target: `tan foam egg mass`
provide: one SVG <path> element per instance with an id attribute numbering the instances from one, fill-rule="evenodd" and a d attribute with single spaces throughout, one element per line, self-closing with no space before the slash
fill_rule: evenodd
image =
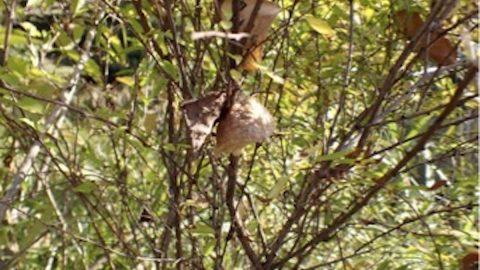
<path id="1" fill-rule="evenodd" d="M 275 128 L 275 124 L 272 116 L 266 108 L 253 97 L 247 97 L 239 95 L 236 100 L 231 109 L 219 124 L 217 128 L 216 145 L 214 151 L 215 155 L 224 154 L 229 154 L 240 155 L 243 148 L 247 145 L 253 143 L 261 142 L 271 136 Z"/>

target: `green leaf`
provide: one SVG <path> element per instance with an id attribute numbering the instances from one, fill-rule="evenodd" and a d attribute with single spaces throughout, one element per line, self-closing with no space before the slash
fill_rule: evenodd
<path id="1" fill-rule="evenodd" d="M 161 63 L 160 63 L 162 67 L 173 79 L 177 80 L 178 78 L 178 71 L 176 66 L 174 65 L 169 61 L 163 60 L 165 61 L 161 61 Z"/>
<path id="2" fill-rule="evenodd" d="M 39 31 L 37 30 L 36 26 L 29 22 L 25 22 L 21 23 L 21 25 L 27 32 L 30 36 L 35 37 L 40 37 L 41 35 Z"/>
<path id="3" fill-rule="evenodd" d="M 390 260 L 386 260 L 384 261 L 378 265 L 379 266 L 375 269 L 378 270 L 384 270 L 391 269 L 391 267 L 389 267 L 391 262 Z"/>
<path id="4" fill-rule="evenodd" d="M 154 131 L 157 125 L 157 113 L 155 112 L 149 112 L 145 114 L 143 124 L 144 128 L 147 133 Z"/>
<path id="5" fill-rule="evenodd" d="M 86 181 L 82 183 L 74 188 L 73 187 L 73 191 L 81 193 L 89 193 L 93 191 L 97 186 L 93 181 Z"/>
<path id="6" fill-rule="evenodd" d="M 424 117 L 421 117 L 415 121 L 411 127 L 411 128 L 406 136 L 406 138 L 410 138 L 415 136 L 425 131 L 427 131 L 426 130 L 428 126 L 427 125 L 432 117 L 433 119 L 433 113 L 432 115 L 428 115 Z"/>
<path id="7" fill-rule="evenodd" d="M 79 24 L 75 24 L 73 30 L 72 29 L 73 35 L 73 39 L 74 37 L 75 42 L 80 42 L 80 41 L 84 34 L 85 30 L 85 26 Z"/>
<path id="8" fill-rule="evenodd" d="M 29 89 L 33 90 L 37 95 L 47 98 L 51 98 L 56 96 L 55 95 L 59 92 L 57 88 L 48 81 L 47 80 L 39 79 L 34 79 L 36 80 L 32 80 L 30 84 L 28 85 Z"/>
<path id="9" fill-rule="evenodd" d="M 114 78 L 117 79 L 115 80 L 121 83 L 130 87 L 133 87 L 135 83 L 134 78 L 130 76 L 120 76 L 122 77 L 118 77 Z"/>
<path id="10" fill-rule="evenodd" d="M 26 8 L 32 8 L 36 7 L 41 5 L 40 4 L 42 3 L 42 0 L 28 0 L 27 5 L 26 3 Z"/>
<path id="11" fill-rule="evenodd" d="M 33 128 L 36 128 L 35 123 L 31 120 L 27 118 L 21 118 L 18 120 L 24 123 Z"/>
<path id="12" fill-rule="evenodd" d="M 34 242 L 37 237 L 44 232 L 46 228 L 45 225 L 39 222 L 35 222 L 37 223 L 32 223 L 33 225 L 27 229 L 26 233 L 26 237 L 22 239 L 19 243 L 20 248 L 24 249 L 30 247 Z M 48 221 L 43 219 L 42 217 L 42 221 Z"/>
<path id="13" fill-rule="evenodd" d="M 85 151 L 82 155 L 84 157 L 88 164 L 95 168 L 101 168 L 102 164 L 103 166 L 103 161 L 95 151 L 94 147 L 86 139 L 87 138 L 83 138 L 86 140 L 87 143 Z"/>
<path id="14" fill-rule="evenodd" d="M 85 72 L 89 75 L 97 82 L 101 82 L 101 70 L 97 63 L 92 59 L 88 59 L 85 65 Z"/>
<path id="15" fill-rule="evenodd" d="M 86 0 L 72 0 L 71 5 L 71 11 L 74 16 L 78 15 L 82 10 L 86 2 Z"/>
<path id="16" fill-rule="evenodd" d="M 11 231 L 7 228 L 3 229 L 5 230 L 0 230 L 0 245 L 6 246 L 6 245 L 10 243 L 11 245 L 11 242 L 8 236 L 9 236 L 9 231 Z"/>
<path id="17" fill-rule="evenodd" d="M 191 231 L 191 233 L 201 235 L 212 235 L 212 237 L 215 233 L 214 229 L 210 226 L 206 224 L 201 223 L 199 224 L 195 224 L 193 228 L 189 231 Z"/>
<path id="18" fill-rule="evenodd" d="M 28 39 L 28 35 L 24 31 L 16 29 L 13 29 L 12 34 L 10 39 L 10 43 L 18 46 L 22 45 L 26 45 L 29 43 Z M 5 28 L 1 27 L 0 28 L 0 40 L 4 40 L 5 32 Z"/>
<path id="19" fill-rule="evenodd" d="M 233 69 L 230 70 L 230 75 L 235 81 L 240 82 L 243 77 L 241 73 L 237 70 Z"/>
<path id="20" fill-rule="evenodd" d="M 243 59 L 243 56 L 236 54 L 227 53 L 228 56 L 234 60 L 236 65 L 239 65 Z"/>
<path id="21" fill-rule="evenodd" d="M 203 208 L 207 208 L 208 206 L 208 204 L 204 202 L 202 202 L 195 200 L 191 199 L 187 199 L 183 204 L 182 202 L 182 207 L 188 207 Z"/>
<path id="22" fill-rule="evenodd" d="M 231 21 L 222 20 L 220 23 L 220 25 L 223 30 L 227 30 L 231 29 L 233 25 Z"/>
<path id="23" fill-rule="evenodd" d="M 76 50 L 67 50 L 62 53 L 65 53 L 67 57 L 68 56 L 71 60 L 76 62 L 80 60 L 80 53 Z"/>
<path id="24" fill-rule="evenodd" d="M 0 73 L 0 79 L 4 81 L 6 83 L 10 85 L 20 85 L 21 83 L 21 77 L 18 73 L 10 72 L 5 72 L 3 69 Z"/>
<path id="25" fill-rule="evenodd" d="M 61 30 L 59 35 L 55 42 L 62 50 L 71 50 L 78 54 L 78 59 L 80 58 L 79 55 L 80 55 L 78 51 L 75 47 L 75 44 L 70 35 L 66 32 L 62 30 Z M 68 52 L 62 52 L 64 53 L 68 55 Z"/>
<path id="26" fill-rule="evenodd" d="M 290 177 L 288 176 L 283 176 L 285 177 L 281 177 L 279 181 L 278 180 L 274 186 L 273 186 L 268 195 L 268 198 L 273 199 L 278 197 L 285 189 L 287 183 Z"/>
<path id="27" fill-rule="evenodd" d="M 264 72 L 266 75 L 272 79 L 272 81 L 278 84 L 284 84 L 285 82 L 285 80 L 281 77 L 277 75 L 271 71 L 267 70 L 264 71 Z"/>
<path id="28" fill-rule="evenodd" d="M 266 67 L 259 64 L 256 64 L 260 71 L 265 74 L 272 79 L 272 81 L 278 84 L 282 84 L 281 85 L 285 84 L 285 80 L 281 77 L 270 70 Z"/>
<path id="29" fill-rule="evenodd" d="M 32 98 L 26 97 L 24 97 L 20 99 L 19 100 L 17 104 L 17 105 L 24 110 L 33 113 L 43 113 L 45 109 L 44 103 L 43 105 L 42 102 Z"/>
<path id="30" fill-rule="evenodd" d="M 211 255 L 214 250 L 214 249 L 216 245 L 216 240 L 214 239 L 210 239 L 205 245 L 203 248 L 203 256 L 207 257 Z"/>
<path id="31" fill-rule="evenodd" d="M 163 149 L 168 152 L 172 152 L 176 151 L 176 148 L 174 144 L 170 143 L 167 143 L 163 145 Z"/>
<path id="32" fill-rule="evenodd" d="M 350 154 L 351 150 L 344 150 L 342 151 L 336 152 L 322 156 L 318 157 L 316 160 L 317 162 L 324 161 L 329 161 L 339 159 L 345 157 L 349 152 Z"/>
<path id="33" fill-rule="evenodd" d="M 16 56 L 13 56 L 9 58 L 7 65 L 10 70 L 16 72 L 20 73 L 22 75 L 26 75 L 29 69 L 30 65 L 26 60 L 20 57 Z"/>
<path id="34" fill-rule="evenodd" d="M 326 21 L 316 18 L 311 15 L 307 15 L 306 18 L 307 21 L 312 28 L 313 29 L 317 32 L 321 34 L 325 37 L 328 38 L 332 37 L 335 33 L 334 31 Z"/>

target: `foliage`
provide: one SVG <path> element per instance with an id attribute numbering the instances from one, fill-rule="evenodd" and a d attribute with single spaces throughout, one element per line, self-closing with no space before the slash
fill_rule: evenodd
<path id="1" fill-rule="evenodd" d="M 227 39 L 215 37 L 192 40 L 191 33 L 203 31 L 228 31 L 236 27 L 226 17 L 219 21 L 213 0 L 55 1 L 11 0 L 0 3 L 3 24 L 0 29 L 2 43 L 0 75 L 0 173 L 0 204 L 8 209 L 0 227 L 0 268 L 22 269 L 280 269 L 458 269 L 461 258 L 474 248 L 478 240 L 476 190 L 478 171 L 477 86 L 472 82 L 477 68 L 470 63 L 468 33 L 478 32 L 477 5 L 468 0 L 450 1 L 436 5 L 426 1 L 304 1 L 288 0 L 274 1 L 282 8 L 263 46 L 264 58 L 256 73 L 231 69 L 242 58 Z M 244 95 L 254 95 L 272 114 L 276 122 L 276 133 L 266 142 L 249 145 L 240 157 L 212 155 L 216 134 L 210 135 L 198 154 L 193 155 L 181 105 L 187 101 L 230 86 L 238 82 Z M 427 22 L 438 20 L 461 56 L 456 65 L 439 68 L 399 32 L 394 12 L 405 8 L 419 12 Z"/>

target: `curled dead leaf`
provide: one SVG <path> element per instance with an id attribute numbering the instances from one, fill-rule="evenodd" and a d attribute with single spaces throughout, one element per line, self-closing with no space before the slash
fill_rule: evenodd
<path id="1" fill-rule="evenodd" d="M 428 191 L 434 191 L 448 184 L 448 181 L 444 180 L 439 180 L 435 182 L 432 186 L 428 188 Z"/>
<path id="2" fill-rule="evenodd" d="M 457 55 L 455 48 L 449 40 L 444 36 L 439 35 L 443 31 L 440 29 L 429 30 L 424 32 L 418 43 L 417 50 L 426 49 L 430 59 L 438 64 L 445 65 L 451 65 L 456 63 Z M 425 23 L 418 12 L 410 12 L 402 9 L 401 11 L 397 12 L 395 16 L 397 20 L 399 30 L 411 40 Z"/>
<path id="3" fill-rule="evenodd" d="M 351 159 L 355 159 L 360 156 L 360 154 L 364 151 L 360 148 L 357 147 L 355 148 L 349 153 L 345 155 L 345 157 Z"/>
<path id="4" fill-rule="evenodd" d="M 144 207 L 140 215 L 139 220 L 140 223 L 145 222 L 154 222 L 155 220 L 154 216 L 152 212 L 149 208 L 145 207 Z"/>
<path id="5" fill-rule="evenodd" d="M 472 251 L 463 257 L 461 261 L 462 265 L 462 270 L 477 270 L 479 267 L 479 261 L 480 255 L 478 251 Z"/>
<path id="6" fill-rule="evenodd" d="M 184 115 L 189 132 L 192 148 L 195 154 L 199 150 L 204 143 L 207 136 L 211 133 L 214 123 L 219 117 L 224 103 L 226 99 L 226 92 L 214 92 L 203 97 L 185 102 L 181 105 L 184 112 Z"/>
<path id="7" fill-rule="evenodd" d="M 268 33 L 275 18 L 280 12 L 280 8 L 277 4 L 267 1 L 263 1 L 260 3 L 260 7 L 253 22 L 253 27 L 249 30 L 249 22 L 254 10 L 257 0 L 241 0 L 239 19 L 240 25 L 238 31 L 241 32 L 246 32 L 250 34 L 250 37 L 245 44 L 245 49 L 247 53 L 240 65 L 241 68 L 248 71 L 254 71 L 258 69 L 257 65 L 262 60 L 263 48 L 263 44 L 267 37 Z M 232 0 L 224 0 L 221 5 L 222 12 L 224 13 L 228 10 L 232 10 Z"/>

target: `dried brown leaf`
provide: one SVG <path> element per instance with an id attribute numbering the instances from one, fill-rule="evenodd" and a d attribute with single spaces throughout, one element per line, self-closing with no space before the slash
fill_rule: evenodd
<path id="1" fill-rule="evenodd" d="M 206 138 L 211 132 L 214 124 L 220 115 L 224 103 L 226 99 L 226 92 L 214 92 L 203 97 L 185 102 L 181 105 L 184 112 L 186 122 L 189 132 L 192 147 L 194 152 L 198 151 L 204 143 Z"/>
<path id="2" fill-rule="evenodd" d="M 268 33 L 275 18 L 281 11 L 280 7 L 275 3 L 267 1 L 263 1 L 253 22 L 253 26 L 251 29 L 246 29 L 250 26 L 248 25 L 256 4 L 257 0 L 243 0 L 239 16 L 240 25 L 238 31 L 241 32 L 247 32 L 247 30 L 251 37 L 247 41 L 244 48 L 250 52 L 246 55 L 241 65 L 242 68 L 248 71 L 254 71 L 258 69 L 257 64 L 261 61 L 263 52 L 262 51 L 262 46 L 268 35 Z M 232 0 L 224 0 L 222 6 L 222 10 L 231 10 L 232 6 Z"/>

